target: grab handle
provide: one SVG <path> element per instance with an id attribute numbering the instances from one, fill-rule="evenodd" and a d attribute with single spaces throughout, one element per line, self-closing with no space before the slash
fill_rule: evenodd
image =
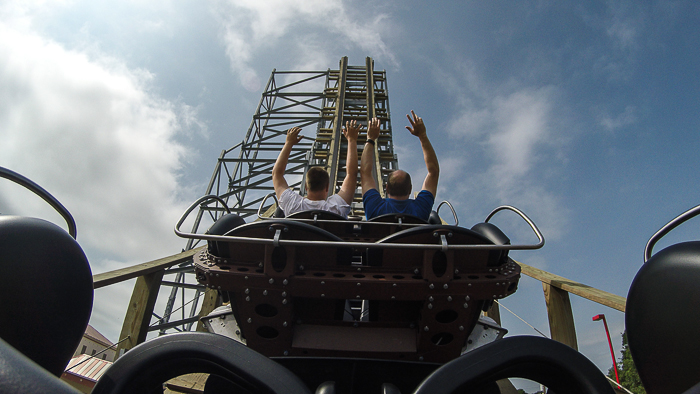
<path id="1" fill-rule="evenodd" d="M 50 205 L 63 217 L 67 224 L 68 228 L 68 232 L 72 238 L 77 239 L 77 229 L 75 221 L 69 211 L 54 197 L 47 191 L 40 186 L 29 179 L 13 171 L 3 167 L 0 167 L 0 177 L 10 180 L 24 187 L 40 197 Z"/>

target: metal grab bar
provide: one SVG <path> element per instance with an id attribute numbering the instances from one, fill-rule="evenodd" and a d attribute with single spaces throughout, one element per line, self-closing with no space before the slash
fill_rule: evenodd
<path id="1" fill-rule="evenodd" d="M 545 240 L 542 234 L 539 229 L 529 217 L 517 208 L 512 206 L 504 205 L 496 208 L 489 214 L 485 220 L 486 223 L 498 212 L 502 210 L 509 210 L 517 213 L 520 217 L 524 219 L 535 233 L 539 241 L 536 247 L 531 248 L 534 249 L 538 249 L 544 246 Z"/>
<path id="2" fill-rule="evenodd" d="M 63 217 L 67 224 L 68 228 L 68 232 L 72 238 L 77 239 L 77 227 L 75 221 L 69 211 L 54 197 L 47 191 L 40 186 L 29 179 L 13 171 L 3 167 L 0 167 L 0 177 L 10 180 L 24 187 L 40 197 L 50 205 Z"/>
<path id="3" fill-rule="evenodd" d="M 436 211 L 439 216 L 440 207 L 441 209 L 442 205 L 447 204 L 450 209 L 451 209 L 453 216 L 455 220 L 455 226 L 458 226 L 459 223 L 455 209 L 453 207 L 449 201 L 445 200 L 439 204 L 437 209 Z"/>
<path id="4" fill-rule="evenodd" d="M 650 238 L 645 247 L 644 254 L 644 264 L 651 258 L 652 252 L 654 246 L 658 241 L 672 230 L 688 220 L 700 214 L 700 205 L 692 208 L 681 214 L 669 222 L 665 225 L 659 230 Z"/>
<path id="5" fill-rule="evenodd" d="M 538 244 L 493 245 L 485 244 L 467 245 L 423 244 L 390 243 L 331 241 L 290 240 L 231 236 L 187 233 L 181 231 L 180 227 L 188 215 L 194 208 L 198 204 L 203 200 L 209 198 L 221 199 L 215 196 L 205 196 L 193 203 L 183 215 L 178 222 L 174 230 L 177 235 L 183 238 L 199 239 L 210 241 L 222 241 L 238 243 L 247 243 L 285 245 L 310 245 L 343 247 L 356 248 L 389 249 L 394 248 L 417 249 L 464 250 L 470 249 L 481 250 L 531 250 L 541 248 L 544 244 L 544 239 L 538 228 L 534 224 L 525 214 L 515 208 L 507 206 L 497 208 L 488 216 L 487 221 L 498 211 L 504 209 L 509 209 L 514 211 L 520 215 L 528 222 L 535 232 L 539 240 Z M 366 222 L 362 225 L 381 225 L 385 223 L 376 223 Z M 282 220 L 292 220 L 290 219 L 279 219 Z"/>
<path id="6" fill-rule="evenodd" d="M 202 204 L 203 202 L 211 199 L 216 200 L 223 205 L 227 213 L 231 213 L 231 212 L 225 201 L 219 197 L 215 195 L 207 195 L 201 197 L 191 204 L 183 214 L 180 218 L 175 228 L 175 233 L 179 236 L 183 236 L 180 235 L 179 228 L 189 215 L 195 207 Z M 184 237 L 185 238 L 189 238 L 198 239 L 193 237 Z"/>
<path id="7" fill-rule="evenodd" d="M 261 202 L 258 209 L 257 215 L 259 219 L 266 219 L 268 218 L 262 216 L 261 213 L 264 204 L 269 197 L 272 196 L 274 200 L 277 207 L 279 207 L 279 203 L 276 197 L 276 193 L 275 192 L 271 192 L 266 195 L 265 196 Z"/>

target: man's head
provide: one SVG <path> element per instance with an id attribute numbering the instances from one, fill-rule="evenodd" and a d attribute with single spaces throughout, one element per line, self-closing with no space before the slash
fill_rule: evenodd
<path id="1" fill-rule="evenodd" d="M 307 194 L 316 195 L 320 193 L 325 193 L 326 197 L 322 198 L 324 199 L 328 197 L 327 196 L 329 185 L 329 176 L 328 172 L 324 169 L 320 167 L 310 167 L 306 174 L 306 184 Z"/>
<path id="2" fill-rule="evenodd" d="M 406 172 L 402 170 L 398 170 L 391 172 L 388 178 L 386 186 L 386 192 L 389 197 L 396 199 L 408 199 L 412 190 L 412 185 L 410 175 Z"/>

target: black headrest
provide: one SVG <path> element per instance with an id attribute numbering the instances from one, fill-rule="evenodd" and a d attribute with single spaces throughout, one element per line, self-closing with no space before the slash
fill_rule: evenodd
<path id="1" fill-rule="evenodd" d="M 14 216 L 0 216 L 0 301 L 0 337 L 16 349 L 56 376 L 61 375 L 81 340 L 87 326 L 92 308 L 93 296 L 92 274 L 86 257 L 78 243 L 65 231 L 52 223 L 40 219 Z"/>
<path id="2" fill-rule="evenodd" d="M 648 394 L 664 393 L 671 394 L 684 392 L 700 381 L 700 341 L 698 337 L 700 330 L 700 315 L 695 308 L 700 300 L 700 241 L 695 241 L 673 245 L 662 250 L 650 258 L 641 268 L 631 284 L 627 299 L 625 317 L 628 342 L 633 359 Z"/>

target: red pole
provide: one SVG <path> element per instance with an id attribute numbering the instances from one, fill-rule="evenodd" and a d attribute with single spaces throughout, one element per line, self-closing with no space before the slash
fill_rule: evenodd
<path id="1" fill-rule="evenodd" d="M 615 357 L 613 348 L 609 332 L 607 323 L 604 314 L 600 314 L 593 317 L 593 321 L 595 321 L 602 320 L 604 323 L 610 350 L 613 362 L 615 373 L 616 380 L 618 384 L 618 387 L 620 387 L 620 383 L 618 374 L 618 370 Z"/>

